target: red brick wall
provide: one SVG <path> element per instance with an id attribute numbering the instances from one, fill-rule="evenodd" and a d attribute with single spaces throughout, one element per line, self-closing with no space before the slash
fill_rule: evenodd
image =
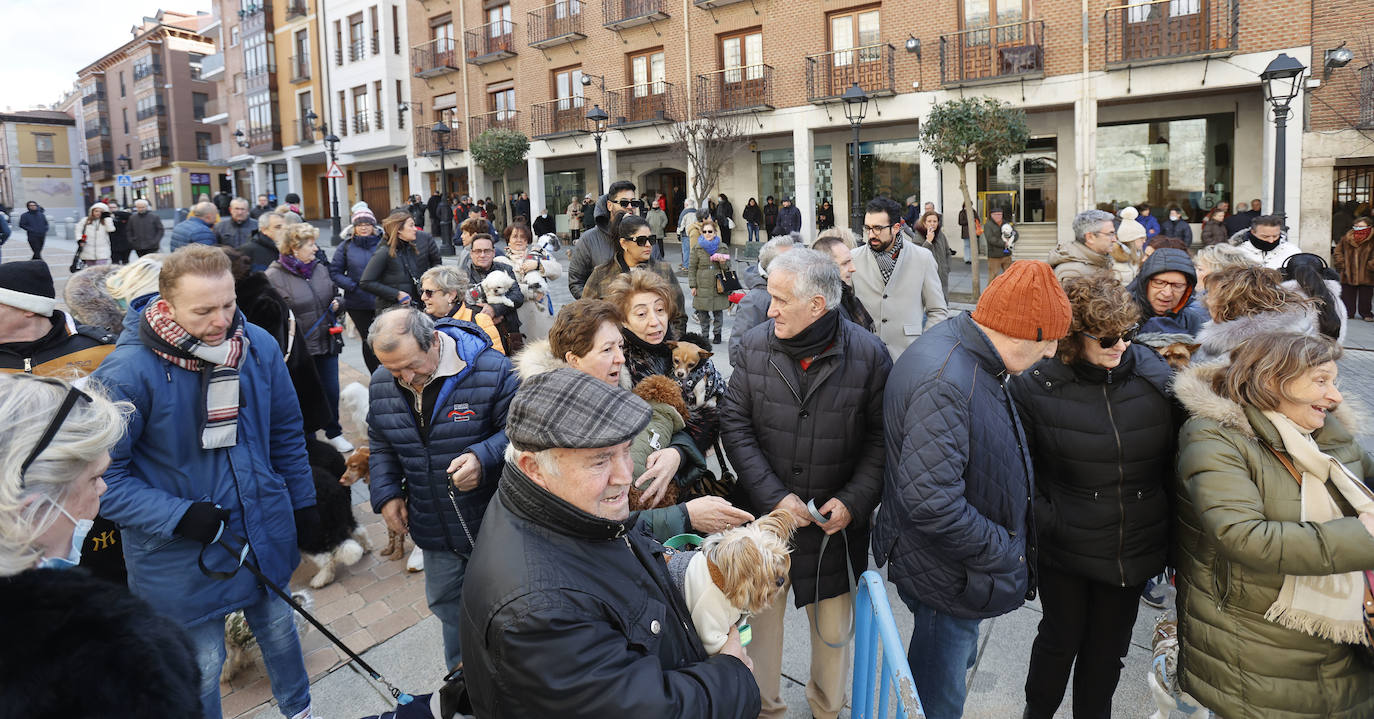
<path id="1" fill-rule="evenodd" d="M 1346 46 L 1354 52 L 1355 58 L 1344 67 L 1333 70 L 1320 87 L 1309 93 L 1310 128 L 1315 131 L 1349 129 L 1357 122 L 1359 107 L 1359 69 L 1374 62 L 1374 2 L 1338 2 L 1334 0 L 1315 0 L 1312 5 L 1311 40 L 1313 59 L 1312 76 L 1318 78 L 1323 78 L 1324 52 L 1346 42 Z"/>

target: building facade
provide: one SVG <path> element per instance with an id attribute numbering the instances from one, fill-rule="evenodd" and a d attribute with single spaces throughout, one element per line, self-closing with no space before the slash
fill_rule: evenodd
<path id="1" fill-rule="evenodd" d="M 199 33 L 211 20 L 209 16 L 160 11 L 132 29 L 132 40 L 77 72 L 81 92 L 79 124 L 82 129 L 93 194 L 129 202 L 139 198 L 145 199 L 161 214 L 170 215 L 176 208 L 188 206 L 197 195 L 211 192 L 211 150 L 219 141 L 219 129 L 201 122 L 216 95 L 215 85 L 202 77 L 202 60 L 216 51 L 211 39 Z M 132 186 L 116 188 L 116 176 L 122 173 L 132 176 Z"/>
<path id="2" fill-rule="evenodd" d="M 62 111 L 36 110 L 0 114 L 0 204 L 10 208 L 11 219 L 16 220 L 28 201 L 34 201 L 44 207 L 49 217 L 54 220 L 83 215 L 85 204 L 82 200 L 81 148 L 82 142 L 73 117 Z"/>

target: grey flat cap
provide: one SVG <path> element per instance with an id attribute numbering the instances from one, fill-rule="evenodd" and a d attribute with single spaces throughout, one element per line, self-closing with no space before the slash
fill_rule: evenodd
<path id="1" fill-rule="evenodd" d="M 652 411 L 644 400 L 618 387 L 614 387 L 583 372 L 569 368 L 561 368 L 523 380 L 509 407 L 506 430 L 510 444 L 518 450 L 535 451 L 556 448 L 603 448 L 629 441 L 648 425 Z"/>

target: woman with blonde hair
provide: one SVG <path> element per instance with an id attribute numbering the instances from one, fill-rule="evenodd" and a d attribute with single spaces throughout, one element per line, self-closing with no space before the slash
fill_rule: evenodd
<path id="1" fill-rule="evenodd" d="M 58 380 L 14 373 L 0 376 L 0 608 L 6 619 L 6 638 L 0 649 L 0 704 L 19 712 L 54 717 L 168 717 L 188 719 L 202 715 L 195 650 L 181 628 L 118 585 L 72 569 L 79 563 L 84 540 L 99 509 L 110 449 L 123 437 L 128 406 L 110 402 L 95 386 L 83 391 Z M 82 690 L 71 690 L 77 677 Z"/>
<path id="2" fill-rule="evenodd" d="M 1374 716 L 1374 671 L 1361 655 L 1370 651 L 1365 621 L 1366 572 L 1374 569 L 1374 497 L 1368 486 L 1374 475 L 1374 460 L 1354 438 L 1362 430 L 1343 406 L 1337 383 L 1341 346 L 1325 335 L 1273 331 L 1250 339 L 1232 353 L 1230 363 L 1192 366 L 1178 375 L 1173 387 L 1191 416 L 1181 429 L 1175 512 L 1180 686 L 1206 708 L 1229 719 Z"/>
<path id="3" fill-rule="evenodd" d="M 279 236 L 278 245 L 280 256 L 264 273 L 272 286 L 286 302 L 303 334 L 304 346 L 302 350 L 310 355 L 316 368 L 328 407 L 324 429 L 329 443 L 340 452 L 351 452 L 353 447 L 344 436 L 338 419 L 339 385 L 338 356 L 342 350 L 343 340 L 338 318 L 342 305 L 326 262 L 320 261 L 317 243 L 318 230 L 305 222 L 286 226 Z"/>
<path id="4" fill-rule="evenodd" d="M 1211 273 L 1235 267 L 1250 267 L 1255 266 L 1255 262 L 1244 252 L 1228 243 L 1206 245 L 1199 250 L 1193 260 L 1197 276 L 1197 282 L 1196 286 L 1199 299 L 1205 294 L 1206 278 Z"/>
<path id="5" fill-rule="evenodd" d="M 1212 319 L 1199 331 L 1196 339 L 1200 346 L 1193 354 L 1192 363 L 1224 361 L 1231 352 L 1253 337 L 1270 332 L 1291 331 L 1313 334 L 1318 333 L 1317 314 L 1313 301 L 1295 291 L 1280 286 L 1281 277 L 1278 271 L 1254 265 L 1232 268 L 1209 274 L 1207 281 L 1208 292 L 1202 300 Z"/>

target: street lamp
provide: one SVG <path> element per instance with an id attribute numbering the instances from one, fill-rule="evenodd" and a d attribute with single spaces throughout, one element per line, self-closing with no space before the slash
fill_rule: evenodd
<path id="1" fill-rule="evenodd" d="M 1273 110 L 1275 126 L 1275 162 L 1273 182 L 1273 197 L 1271 213 L 1285 219 L 1286 128 L 1290 106 L 1301 90 L 1302 77 L 1306 68 L 1301 62 L 1281 52 L 1260 74 L 1266 98 Z"/>
<path id="2" fill-rule="evenodd" d="M 853 130 L 852 154 L 851 162 L 852 168 L 851 227 L 860 240 L 864 239 L 861 230 L 863 219 L 860 188 L 860 128 L 866 113 L 869 96 L 856 82 L 840 96 L 844 103 L 844 113 Z"/>
<path id="3" fill-rule="evenodd" d="M 82 172 L 83 179 L 82 184 L 83 193 L 82 194 L 85 206 L 93 205 L 93 199 L 90 195 L 91 184 L 89 180 L 89 163 L 86 159 L 82 159 L 78 164 Z"/>
<path id="4" fill-rule="evenodd" d="M 602 141 L 606 132 L 609 114 L 597 104 L 586 114 L 586 119 L 592 123 L 593 129 L 589 131 L 594 138 L 596 150 L 598 187 L 598 198 L 604 194 L 604 176 L 601 151 Z"/>
<path id="5" fill-rule="evenodd" d="M 341 241 L 341 226 L 339 212 L 337 178 L 330 178 L 332 213 L 332 228 L 333 232 L 332 245 L 337 247 Z M 330 168 L 337 162 L 336 149 L 340 140 L 338 136 L 331 133 L 323 138 L 330 161 Z M 321 125 L 321 131 L 327 132 L 327 125 Z"/>
<path id="6" fill-rule="evenodd" d="M 127 174 L 131 169 L 131 160 L 127 155 L 121 154 L 117 159 L 120 164 L 121 174 Z M 123 189 L 123 201 L 122 206 L 128 206 L 128 188 L 126 184 Z"/>
<path id="7" fill-rule="evenodd" d="M 440 244 L 440 254 L 445 255 L 455 255 L 455 250 L 452 238 L 452 230 L 453 218 L 452 209 L 449 203 L 449 188 L 447 178 L 445 160 L 447 139 L 452 130 L 444 123 L 438 120 L 431 129 L 439 149 L 439 166 L 441 177 L 440 183 L 441 191 L 440 202 L 438 206 L 440 235 L 442 240 Z"/>

